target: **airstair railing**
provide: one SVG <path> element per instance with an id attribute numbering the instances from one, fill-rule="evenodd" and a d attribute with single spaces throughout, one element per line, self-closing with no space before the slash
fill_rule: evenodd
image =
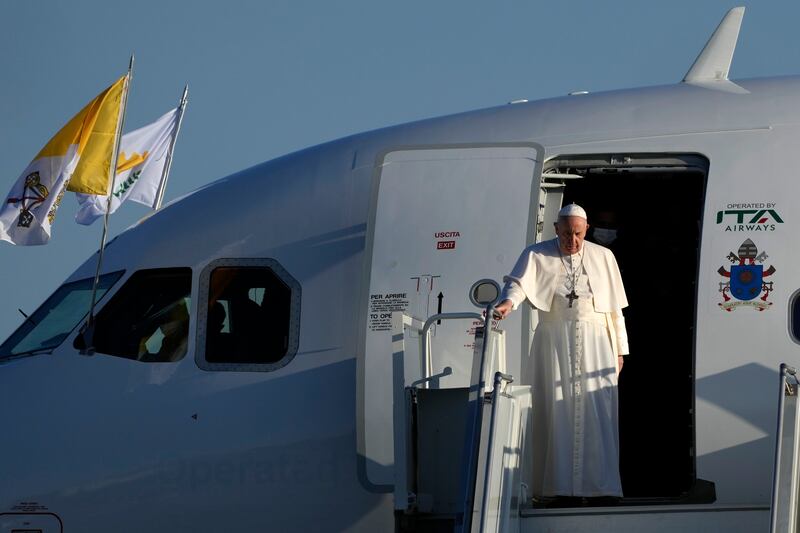
<path id="1" fill-rule="evenodd" d="M 486 388 L 485 377 L 487 361 L 491 347 L 492 319 L 494 315 L 494 305 L 487 305 L 485 313 L 471 312 L 442 313 L 433 315 L 423 322 L 402 312 L 393 313 L 392 329 L 394 422 L 395 478 L 395 509 L 407 510 L 414 501 L 415 496 L 408 485 L 410 474 L 408 470 L 411 446 L 411 420 L 406 408 L 408 402 L 405 369 L 406 347 L 407 331 L 419 334 L 419 378 L 412 381 L 411 388 L 429 388 L 437 385 L 440 378 L 452 374 L 451 367 L 445 367 L 439 374 L 434 374 L 434 365 L 431 346 L 431 333 L 433 325 L 448 320 L 467 320 L 480 321 L 481 325 L 475 328 L 475 346 L 473 354 L 473 368 L 470 381 L 469 404 L 473 409 L 468 418 L 469 434 L 465 456 L 469 458 L 478 455 L 482 399 Z M 476 464 L 474 460 L 469 470 L 472 483 L 468 482 L 467 486 L 474 485 Z M 505 370 L 504 354 L 498 354 L 498 364 L 501 370 Z"/>
<path id="2" fill-rule="evenodd" d="M 409 483 L 413 476 L 410 455 L 412 447 L 411 417 L 406 408 L 409 403 L 405 371 L 406 345 L 407 331 L 417 334 L 419 338 L 419 378 L 412 381 L 410 387 L 429 389 L 433 383 L 437 387 L 440 378 L 452 374 L 452 369 L 446 366 L 439 374 L 434 374 L 431 344 L 431 327 L 441 321 L 454 320 L 479 320 L 484 324 L 476 329 L 476 352 L 480 351 L 480 359 L 473 362 L 473 367 L 478 369 L 478 383 L 471 383 L 470 398 L 471 403 L 479 387 L 482 392 L 484 384 L 485 361 L 489 342 L 483 342 L 483 333 L 488 323 L 491 330 L 491 318 L 493 314 L 493 306 L 488 306 L 487 315 L 476 312 L 439 313 L 431 316 L 425 322 L 401 312 L 392 313 L 392 356 L 394 439 L 395 489 L 395 510 L 408 510 L 415 502 L 416 496 Z M 479 432 L 479 405 L 475 415 Z M 474 448 L 466 451 L 473 454 Z M 475 381 L 475 370 L 471 381 Z"/>
<path id="3" fill-rule="evenodd" d="M 475 352 L 481 351 L 478 361 L 474 361 L 469 397 L 470 412 L 468 418 L 468 432 L 464 457 L 466 462 L 463 478 L 463 514 L 460 522 L 456 522 L 456 530 L 465 533 L 471 530 L 476 486 L 478 476 L 479 460 L 479 452 L 481 441 L 481 433 L 482 411 L 485 398 L 485 363 L 488 350 L 491 345 L 490 338 L 492 331 L 492 318 L 494 314 L 494 305 L 488 305 L 484 317 L 484 326 L 475 330 Z"/>
<path id="4" fill-rule="evenodd" d="M 481 498 L 481 503 L 479 511 L 479 523 L 476 531 L 482 532 L 486 530 L 486 517 L 488 516 L 489 502 L 491 496 L 488 489 L 490 487 L 484 486 Z M 513 383 L 514 379 L 512 376 L 500 372 L 496 372 L 494 376 L 493 390 L 493 394 L 499 394 L 504 388 Z M 492 465 L 493 449 L 495 445 L 494 441 L 490 439 L 487 444 L 486 460 L 484 466 L 484 480 L 490 479 L 490 470 Z M 493 402 L 492 407 L 489 430 L 489 435 L 493 435 L 497 417 L 498 402 Z"/>
<path id="5" fill-rule="evenodd" d="M 796 369 L 784 363 L 782 363 L 779 372 L 779 394 L 775 459 L 774 463 L 770 526 L 771 533 L 796 533 L 798 529 L 798 478 L 800 451 L 800 406 L 798 402 L 798 390 L 800 386 Z"/>
<path id="6" fill-rule="evenodd" d="M 464 319 L 479 320 L 483 321 L 484 317 L 480 313 L 474 312 L 457 312 L 453 313 L 441 313 L 433 315 L 426 320 L 420 332 L 420 353 L 421 365 L 424 369 L 423 380 L 431 376 L 433 372 L 433 364 L 431 354 L 430 332 L 433 325 L 439 323 L 443 320 L 457 320 Z M 426 382 L 426 388 L 429 388 L 430 382 Z"/>
<path id="7" fill-rule="evenodd" d="M 470 299 L 473 304 L 482 309 L 483 313 L 475 312 L 441 313 L 431 316 L 420 326 L 420 320 L 399 312 L 392 313 L 392 344 L 395 489 L 395 511 L 407 512 L 418 504 L 417 484 L 413 434 L 414 422 L 413 415 L 408 408 L 416 395 L 415 389 L 437 387 L 440 377 L 452 374 L 451 367 L 445 367 L 439 374 L 435 374 L 430 339 L 433 325 L 445 320 L 472 320 L 477 322 L 475 328 L 471 373 L 467 395 L 466 413 L 460 495 L 456 517 L 456 530 L 464 532 L 471 531 L 474 505 L 485 507 L 483 492 L 480 496 L 481 501 L 476 501 L 476 487 L 482 438 L 481 429 L 486 398 L 486 370 L 492 350 L 497 350 L 498 372 L 495 378 L 495 387 L 503 387 L 513 379 L 505 374 L 505 339 L 502 331 L 492 329 L 496 312 L 494 306 L 500 297 L 500 287 L 494 280 L 484 279 L 476 282 L 470 289 Z M 415 336 L 405 334 L 409 331 L 419 334 L 419 379 L 409 376 L 412 385 L 407 387 L 406 364 L 406 338 Z"/>

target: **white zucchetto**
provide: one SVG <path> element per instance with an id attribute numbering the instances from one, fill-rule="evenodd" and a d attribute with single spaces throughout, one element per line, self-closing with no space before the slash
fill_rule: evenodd
<path id="1" fill-rule="evenodd" d="M 562 207 L 558 213 L 559 218 L 562 217 L 576 216 L 587 220 L 587 215 L 584 209 L 578 205 L 574 203 Z"/>

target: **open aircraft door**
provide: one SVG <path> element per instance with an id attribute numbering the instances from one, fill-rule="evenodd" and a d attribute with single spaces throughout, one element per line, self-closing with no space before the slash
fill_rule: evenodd
<path id="1" fill-rule="evenodd" d="M 366 310 L 362 320 L 363 342 L 359 360 L 359 452 L 364 480 L 376 490 L 390 491 L 394 482 L 393 407 L 391 313 L 400 311 L 422 322 L 436 313 L 469 310 L 468 289 L 477 280 L 485 278 L 500 280 L 513 266 L 520 251 L 536 236 L 533 224 L 509 224 L 506 214 L 513 212 L 516 220 L 535 220 L 542 149 L 534 144 L 435 147 L 389 151 L 378 162 L 373 177 L 371 208 L 367 230 L 365 288 Z M 414 357 L 406 357 L 406 386 L 423 376 L 441 375 L 435 386 L 443 388 L 467 387 L 470 379 L 476 320 L 438 322 L 431 331 L 432 358 L 429 369 L 421 369 Z M 516 313 L 502 324 L 508 335 L 508 373 L 519 376 L 521 347 L 521 317 Z"/>
<path id="2" fill-rule="evenodd" d="M 539 200 L 535 242 L 540 242 L 546 240 L 552 239 L 556 237 L 555 230 L 553 223 L 557 221 L 558 213 L 562 206 L 565 189 L 570 180 L 582 179 L 582 175 L 568 174 L 544 173 L 540 181 L 539 188 Z"/>

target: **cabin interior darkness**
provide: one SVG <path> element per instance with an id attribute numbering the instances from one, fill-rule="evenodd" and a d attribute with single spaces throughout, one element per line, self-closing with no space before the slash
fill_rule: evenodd
<path id="1" fill-rule="evenodd" d="M 607 246 L 614 252 L 621 270 L 629 305 L 624 311 L 630 347 L 619 379 L 620 447 L 620 466 L 625 504 L 644 503 L 705 503 L 715 500 L 713 483 L 696 479 L 694 451 L 694 327 L 696 311 L 696 287 L 702 215 L 708 160 L 699 156 L 589 156 L 550 161 L 545 172 L 580 175 L 584 178 L 566 180 L 563 205 L 574 202 L 586 208 L 591 227 L 586 239 L 597 242 L 592 229 L 602 227 L 617 230 L 617 238 Z"/>

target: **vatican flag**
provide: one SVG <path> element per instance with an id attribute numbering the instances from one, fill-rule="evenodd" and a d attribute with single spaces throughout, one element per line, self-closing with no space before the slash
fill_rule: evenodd
<path id="1" fill-rule="evenodd" d="M 128 199 L 146 205 L 155 207 L 159 187 L 164 177 L 166 164 L 177 131 L 180 107 L 170 111 L 151 124 L 123 135 L 120 144 L 120 153 L 117 164 L 117 172 L 111 191 L 110 213 L 115 212 L 122 202 Z M 79 209 L 76 215 L 76 221 L 81 224 L 88 225 L 105 215 L 108 199 L 107 195 L 90 195 L 78 194 Z"/>
<path id="2" fill-rule="evenodd" d="M 31 162 L 14 185 L 0 209 L 0 239 L 18 245 L 33 245 L 46 244 L 50 239 L 51 227 L 65 190 L 94 194 L 107 194 L 111 165 L 121 114 L 121 106 L 128 76 L 123 76 L 91 101 L 60 130 L 44 147 Z"/>

